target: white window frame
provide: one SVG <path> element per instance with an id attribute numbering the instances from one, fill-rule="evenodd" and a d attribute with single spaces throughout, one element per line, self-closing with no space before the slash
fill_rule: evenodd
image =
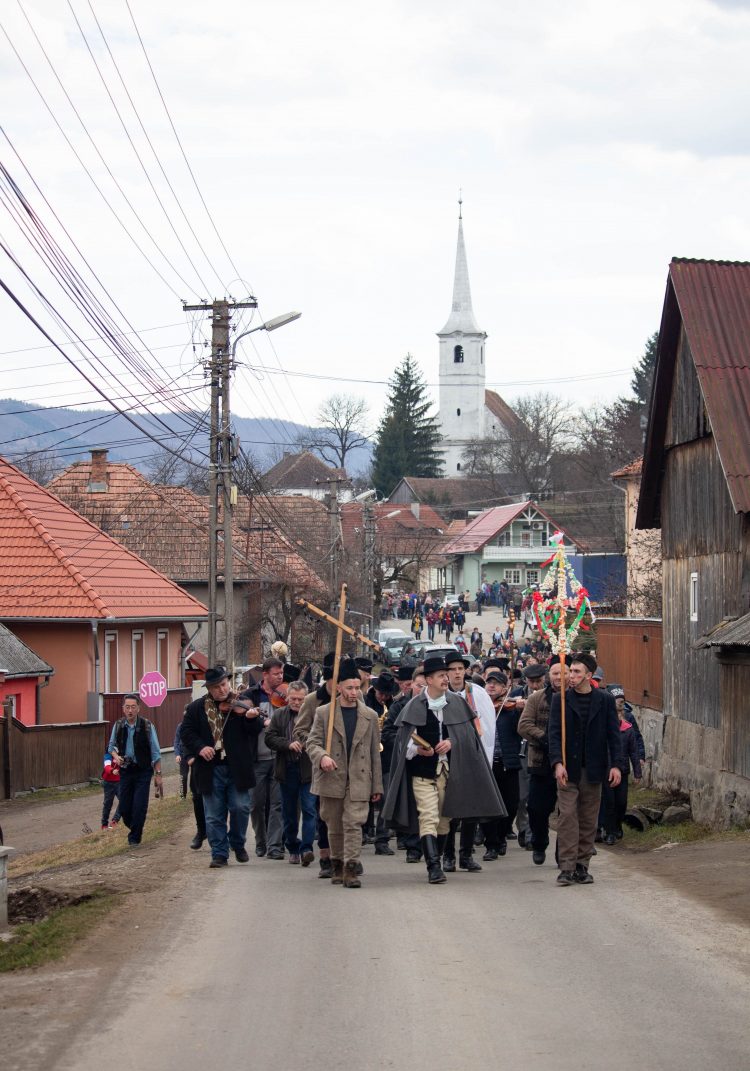
<path id="1" fill-rule="evenodd" d="M 137 693 L 140 681 L 137 677 L 136 660 L 136 646 L 137 642 L 141 642 L 142 664 L 143 673 L 145 670 L 145 634 L 143 629 L 131 631 L 131 653 L 132 675 L 132 690 Z"/>
<path id="2" fill-rule="evenodd" d="M 521 570 L 517 568 L 506 568 L 504 571 L 504 578 L 506 582 L 512 585 L 520 585 L 521 581 Z"/>
<path id="3" fill-rule="evenodd" d="M 116 693 L 118 690 L 119 659 L 118 636 L 118 631 L 105 631 L 104 636 L 104 687 L 103 691 L 106 693 Z M 112 651 L 113 645 L 115 654 L 114 665 L 115 673 L 113 682 L 112 678 Z"/>
<path id="4" fill-rule="evenodd" d="M 156 638 L 156 652 L 157 670 L 169 681 L 169 629 L 157 629 Z M 163 640 L 166 644 L 166 665 L 162 664 L 161 653 L 161 644 Z"/>
<path id="5" fill-rule="evenodd" d="M 539 569 L 532 568 L 530 569 L 526 569 L 526 581 L 527 585 L 539 585 Z"/>
<path id="6" fill-rule="evenodd" d="M 528 531 L 522 530 L 520 534 L 520 547 L 530 548 L 532 545 L 532 532 Z"/>
<path id="7" fill-rule="evenodd" d="M 690 572 L 689 602 L 690 622 L 698 622 L 698 572 Z"/>

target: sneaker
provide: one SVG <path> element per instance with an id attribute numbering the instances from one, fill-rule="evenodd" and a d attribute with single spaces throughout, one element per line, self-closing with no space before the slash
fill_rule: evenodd
<path id="1" fill-rule="evenodd" d="M 314 853 L 311 849 L 306 851 L 302 852 L 301 859 L 301 864 L 303 867 L 307 867 L 313 862 L 315 858 Z"/>
<path id="2" fill-rule="evenodd" d="M 107 830 L 114 827 L 110 824 L 102 823 L 101 828 L 102 832 L 103 831 Z"/>
<path id="3" fill-rule="evenodd" d="M 111 829 L 116 829 L 119 824 L 119 820 L 120 819 L 110 820 L 108 828 Z"/>
<path id="4" fill-rule="evenodd" d="M 571 886 L 577 883 L 577 881 L 575 873 L 570 871 L 560 871 L 557 878 L 556 884 L 559 886 Z"/>
<path id="5" fill-rule="evenodd" d="M 289 856 L 289 864 L 296 865 L 300 865 L 300 855 L 291 853 Z"/>
<path id="6" fill-rule="evenodd" d="M 581 884 L 590 884 L 594 882 L 594 879 L 589 872 L 587 867 L 582 864 L 577 864 L 575 872 L 573 876 L 576 883 Z"/>

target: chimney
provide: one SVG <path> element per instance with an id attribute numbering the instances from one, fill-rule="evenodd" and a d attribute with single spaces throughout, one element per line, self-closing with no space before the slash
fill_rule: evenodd
<path id="1" fill-rule="evenodd" d="M 109 487 L 107 465 L 108 449 L 98 448 L 96 449 L 91 449 L 90 476 L 89 482 L 86 490 L 90 493 L 98 493 L 107 492 Z"/>
<path id="2" fill-rule="evenodd" d="M 417 501 L 415 501 L 410 504 L 411 508 L 411 511 L 416 519 L 419 520 L 420 518 L 420 503 Z"/>

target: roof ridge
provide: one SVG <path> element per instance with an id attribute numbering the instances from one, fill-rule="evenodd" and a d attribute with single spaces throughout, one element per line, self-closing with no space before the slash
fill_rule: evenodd
<path id="1" fill-rule="evenodd" d="M 90 583 L 68 558 L 60 546 L 51 534 L 26 504 L 4 474 L 0 473 L 0 481 L 21 514 L 33 527 L 61 564 L 75 581 L 100 613 L 109 616 L 109 609 Z M 53 493 L 38 485 L 43 493 L 56 500 L 66 509 L 71 509 L 63 503 Z M 30 482 L 34 482 L 28 477 L 21 473 Z"/>

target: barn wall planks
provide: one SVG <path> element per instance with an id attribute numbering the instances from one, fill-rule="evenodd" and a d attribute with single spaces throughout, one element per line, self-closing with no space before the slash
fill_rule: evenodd
<path id="1" fill-rule="evenodd" d="M 710 433 L 710 425 L 708 420 L 697 374 L 688 342 L 683 328 L 681 329 L 680 340 L 666 427 L 665 444 L 667 448 L 686 443 L 704 436 Z"/>
<path id="2" fill-rule="evenodd" d="M 726 552 L 739 553 L 742 543 L 743 517 L 734 512 L 716 447 L 712 435 L 669 451 L 667 455 L 662 493 L 661 510 L 663 555 L 665 559 Z"/>

